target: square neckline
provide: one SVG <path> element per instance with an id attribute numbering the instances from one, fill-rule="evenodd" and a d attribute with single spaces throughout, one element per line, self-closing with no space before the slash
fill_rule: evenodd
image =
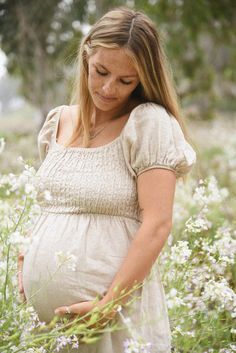
<path id="1" fill-rule="evenodd" d="M 127 125 L 137 108 L 143 105 L 148 104 L 148 102 L 144 103 L 141 103 L 134 108 L 130 113 L 128 118 L 120 133 L 116 138 L 109 142 L 103 145 L 95 147 L 85 147 L 73 146 L 67 147 L 63 145 L 58 143 L 57 140 L 56 136 L 57 136 L 60 118 L 63 110 L 65 106 L 69 107 L 69 105 L 62 105 L 60 110 L 58 110 L 58 115 L 56 121 L 56 123 L 53 135 L 53 142 L 55 146 L 65 151 L 65 150 L 72 151 L 98 151 L 103 149 L 108 148 L 113 145 L 120 141 L 121 138 Z"/>

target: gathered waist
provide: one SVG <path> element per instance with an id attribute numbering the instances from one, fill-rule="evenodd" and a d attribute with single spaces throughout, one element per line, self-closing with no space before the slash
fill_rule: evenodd
<path id="1" fill-rule="evenodd" d="M 49 214 L 61 215 L 79 217 L 77 216 L 97 217 L 106 218 L 107 220 L 110 218 L 125 220 L 123 219 L 134 221 L 141 224 L 141 220 L 134 216 L 129 215 L 125 214 L 119 214 L 121 215 L 114 214 L 87 212 L 77 208 L 78 209 L 65 209 L 56 207 L 44 208 L 41 207 L 41 213 L 42 215 Z"/>

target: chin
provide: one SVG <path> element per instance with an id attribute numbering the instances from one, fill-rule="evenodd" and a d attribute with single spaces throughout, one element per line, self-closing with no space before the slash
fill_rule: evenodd
<path id="1" fill-rule="evenodd" d="M 99 99 L 99 98 L 92 96 L 92 99 L 95 106 L 97 108 L 100 110 L 105 111 L 109 111 L 118 107 L 119 105 L 119 104 L 112 102 L 107 103 L 105 102 L 101 102 Z"/>

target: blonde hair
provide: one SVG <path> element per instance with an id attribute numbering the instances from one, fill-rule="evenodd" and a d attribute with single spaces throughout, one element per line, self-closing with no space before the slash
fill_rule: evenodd
<path id="1" fill-rule="evenodd" d="M 124 7 L 119 7 L 108 12 L 92 26 L 89 32 L 82 40 L 76 60 L 77 71 L 74 83 L 70 105 L 74 104 L 78 105 L 77 126 L 70 138 L 67 146 L 73 143 L 83 133 L 83 147 L 89 147 L 89 131 L 93 109 L 93 103 L 88 88 L 88 66 L 87 59 L 98 47 L 111 48 L 124 48 L 133 60 L 134 65 L 138 73 L 140 82 L 131 95 L 140 102 L 153 102 L 162 106 L 177 119 L 181 127 L 185 137 L 188 141 L 187 131 L 180 116 L 180 109 L 170 66 L 162 46 L 162 40 L 153 23 L 144 13 Z"/>

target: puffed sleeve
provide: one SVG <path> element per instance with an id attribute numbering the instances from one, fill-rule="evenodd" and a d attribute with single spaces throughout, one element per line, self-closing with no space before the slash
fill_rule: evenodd
<path id="1" fill-rule="evenodd" d="M 41 163 L 45 158 L 46 156 L 52 140 L 53 134 L 55 130 L 57 119 L 57 115 L 59 111 L 62 106 L 61 106 L 51 109 L 48 113 L 44 123 L 38 134 L 37 143 L 38 141 L 38 150 Z"/>
<path id="2" fill-rule="evenodd" d="M 136 107 L 131 113 L 128 121 L 121 136 L 124 156 L 127 166 L 131 173 L 135 178 L 148 169 L 157 168 L 162 168 L 171 170 L 175 172 L 176 178 L 182 177 L 189 172 L 196 161 L 196 154 L 193 148 L 186 140 L 180 125 L 173 115 L 169 114 L 164 107 L 155 103 L 143 103 Z"/>

